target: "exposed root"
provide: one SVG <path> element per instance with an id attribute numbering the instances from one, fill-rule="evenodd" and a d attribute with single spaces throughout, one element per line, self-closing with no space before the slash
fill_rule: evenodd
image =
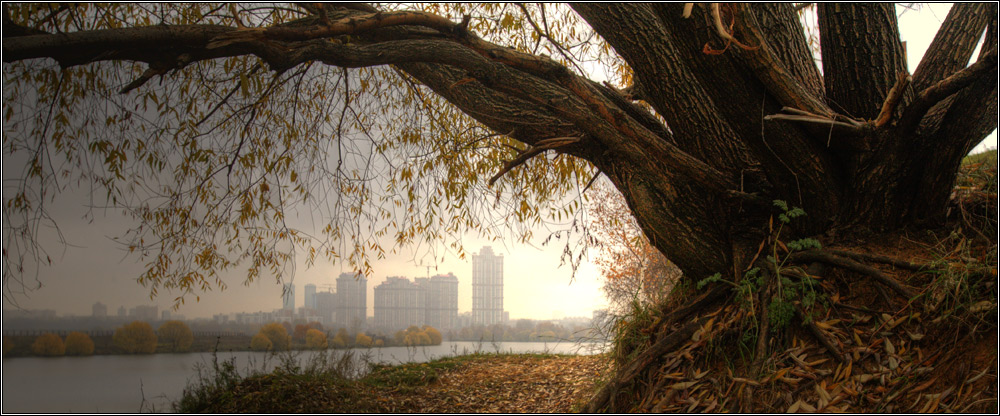
<path id="1" fill-rule="evenodd" d="M 833 343 L 828 335 L 821 329 L 817 325 L 813 320 L 809 319 L 806 313 L 799 308 L 798 311 L 800 319 L 802 319 L 803 325 L 807 327 L 815 338 L 839 361 L 843 363 L 848 360 L 841 350 Z"/>
<path id="2" fill-rule="evenodd" d="M 739 294 L 747 292 L 738 283 L 713 287 L 713 293 L 723 292 L 715 301 L 707 293 L 661 316 L 655 336 L 592 401 L 585 411 L 673 413 L 677 412 L 919 412 L 996 411 L 997 388 L 997 320 L 982 304 L 996 305 L 995 284 L 988 282 L 991 271 L 996 270 L 995 259 L 980 260 L 990 264 L 960 264 L 956 260 L 942 271 L 935 261 L 934 268 L 880 253 L 875 246 L 848 250 L 794 252 L 780 268 L 780 277 L 768 268 L 748 301 Z M 962 281 L 946 288 L 948 297 L 939 311 L 930 315 L 927 308 L 913 308 L 911 292 L 934 294 L 933 288 L 950 282 L 949 278 Z M 769 302 L 791 302 L 795 320 L 784 325 L 768 315 Z M 812 281 L 807 289 L 797 286 L 797 291 L 816 290 L 817 301 L 777 296 L 791 284 L 800 285 Z M 873 285 L 844 284 L 844 272 L 872 277 Z M 859 262 L 883 263 L 895 269 L 880 271 Z M 977 251 L 959 253 L 970 261 L 981 258 Z M 885 287 L 886 307 L 881 307 L 877 291 Z M 788 263 L 813 263 L 806 272 Z M 728 302 L 717 301 L 727 294 L 734 297 Z M 943 276 L 944 272 L 965 274 L 953 277 Z M 873 253 L 856 254 L 863 249 Z M 895 280 L 908 283 L 905 288 Z"/>
<path id="3" fill-rule="evenodd" d="M 872 277 L 879 283 L 892 289 L 909 300 L 915 299 L 916 294 L 904 287 L 896 281 L 886 276 L 876 269 L 845 257 L 841 257 L 828 252 L 816 250 L 800 252 L 789 254 L 789 261 L 798 263 L 821 262 L 837 267 L 845 269 Z"/>
<path id="4" fill-rule="evenodd" d="M 844 250 L 834 249 L 826 249 L 825 251 L 841 257 L 847 257 L 859 261 L 866 261 L 891 265 L 900 268 L 913 271 L 923 271 L 932 269 L 932 266 L 924 264 L 919 264 L 887 256 L 868 253 L 857 253 Z"/>

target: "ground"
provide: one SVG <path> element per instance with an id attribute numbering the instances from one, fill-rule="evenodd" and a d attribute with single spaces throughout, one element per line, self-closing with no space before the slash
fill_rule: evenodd
<path id="1" fill-rule="evenodd" d="M 386 390 L 380 391 L 389 411 L 397 412 L 446 413 L 563 413 L 575 410 L 592 394 L 595 382 L 603 371 L 604 363 L 598 356 L 483 355 L 470 360 L 461 360 L 460 364 L 441 372 L 436 380 L 424 388 L 398 391 Z"/>
<path id="2" fill-rule="evenodd" d="M 465 356 L 443 358 L 429 363 L 416 363 L 393 366 L 377 366 L 361 379 L 348 380 L 340 376 L 345 372 L 334 363 L 325 366 L 327 372 L 298 369 L 248 377 L 223 388 L 204 388 L 194 391 L 178 404 L 178 411 L 187 412 L 240 413 L 248 412 L 353 413 L 563 413 L 579 410 L 595 391 L 595 384 L 605 376 L 607 359 L 600 355 L 580 356 L 537 354 L 473 354 Z"/>

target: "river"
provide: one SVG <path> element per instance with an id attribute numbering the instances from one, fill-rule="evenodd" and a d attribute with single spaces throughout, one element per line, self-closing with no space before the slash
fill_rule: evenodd
<path id="1" fill-rule="evenodd" d="M 210 365 L 213 358 L 211 353 L 189 353 L 185 354 L 113 355 L 44 358 L 34 357 L 8 358 L 2 361 L 2 412 L 25 413 L 109 413 L 146 411 L 171 412 L 171 403 L 179 398 L 185 386 L 196 378 L 198 365 Z M 528 342 L 483 343 L 471 342 L 444 342 L 440 345 L 414 348 L 393 347 L 352 350 L 356 359 L 381 363 L 424 362 L 447 356 L 484 352 L 590 354 L 595 352 L 591 344 Z M 274 368 L 280 361 L 265 353 L 247 352 L 225 352 L 217 354 L 219 360 L 235 360 L 236 366 L 244 373 L 251 368 Z M 317 352 L 300 352 L 295 355 L 300 362 L 307 363 Z"/>

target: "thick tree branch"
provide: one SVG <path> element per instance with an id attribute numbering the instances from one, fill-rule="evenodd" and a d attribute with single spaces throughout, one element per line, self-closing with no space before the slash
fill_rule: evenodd
<path id="1" fill-rule="evenodd" d="M 357 34 L 376 29 L 393 26 L 424 26 L 441 32 L 459 35 L 464 32 L 463 27 L 444 17 L 428 13 L 413 11 L 401 11 L 397 12 L 379 12 L 345 18 L 334 21 L 330 21 L 328 25 L 321 25 L 306 27 L 277 26 L 264 28 L 251 28 L 228 32 L 217 37 L 208 45 L 209 49 L 221 47 L 237 42 L 257 41 L 265 39 L 287 41 L 300 41 L 332 37 L 348 34 Z"/>
<path id="2" fill-rule="evenodd" d="M 573 5 L 574 9 L 599 33 L 608 41 L 633 69 L 639 84 L 643 86 L 646 101 L 666 120 L 673 133 L 678 146 L 684 151 L 720 170 L 738 170 L 746 165 L 746 149 L 742 145 L 737 133 L 721 118 L 712 98 L 687 63 L 678 57 L 684 56 L 677 48 L 674 36 L 659 23 L 659 19 L 648 4 L 609 4 L 587 3 Z"/>
<path id="3" fill-rule="evenodd" d="M 817 3 L 826 95 L 833 108 L 853 118 L 875 119 L 895 80 L 897 73 L 906 71 L 904 52 L 900 42 L 894 5 L 889 3 Z M 902 103 L 906 103 L 908 96 L 904 95 Z"/>
<path id="4" fill-rule="evenodd" d="M 899 124 L 901 131 L 912 132 L 923 117 L 932 106 L 971 84 L 982 77 L 989 77 L 995 81 L 997 70 L 997 49 L 995 45 L 983 58 L 972 65 L 946 78 L 923 90 L 904 111 Z"/>
<path id="5" fill-rule="evenodd" d="M 491 186 L 501 177 L 515 167 L 526 162 L 531 158 L 547 150 L 556 148 L 570 144 L 579 143 L 581 139 L 578 137 L 559 137 L 540 140 L 535 146 L 530 146 L 520 152 L 513 160 L 506 162 L 503 168 L 487 182 Z"/>
<path id="6" fill-rule="evenodd" d="M 739 32 L 747 34 L 755 39 L 754 44 L 759 46 L 754 49 L 743 49 L 738 52 L 745 59 L 756 75 L 765 85 L 770 93 L 784 106 L 793 107 L 816 114 L 826 116 L 832 116 L 832 110 L 822 101 L 822 97 L 815 95 L 808 89 L 787 69 L 770 44 L 758 28 L 759 24 L 754 14 L 749 11 L 747 6 L 737 8 L 736 27 Z"/>
<path id="7" fill-rule="evenodd" d="M 991 16 L 996 16 L 996 5 L 988 3 L 956 3 L 952 7 L 932 42 L 913 74 L 913 85 L 916 90 L 920 91 L 966 67 Z"/>

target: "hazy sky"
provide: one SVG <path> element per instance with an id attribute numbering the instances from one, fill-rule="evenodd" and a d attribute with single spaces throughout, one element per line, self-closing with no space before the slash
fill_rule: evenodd
<path id="1" fill-rule="evenodd" d="M 81 220 L 84 210 L 77 205 L 84 197 L 80 192 L 56 198 L 58 223 L 70 247 L 49 246 L 54 265 L 42 269 L 39 277 L 43 287 L 15 297 L 19 306 L 28 309 L 55 309 L 61 314 L 89 315 L 92 304 L 99 301 L 107 305 L 111 314 L 120 306 L 159 305 L 161 310 L 171 305 L 175 294 L 162 293 L 154 300 L 149 299 L 149 291 L 134 281 L 143 269 L 137 257 L 129 257 L 109 239 L 121 234 L 126 227 L 117 215 L 96 215 L 92 222 Z M 538 231 L 534 246 L 513 243 L 491 242 L 468 238 L 463 242 L 468 253 L 478 252 L 483 245 L 492 245 L 495 252 L 504 254 L 504 306 L 512 318 L 552 318 L 558 316 L 590 316 L 593 310 L 605 307 L 597 268 L 586 260 L 571 283 L 569 266 L 559 267 L 564 240 L 556 241 L 543 248 L 540 244 L 548 234 Z M 281 307 L 281 286 L 269 277 L 263 277 L 249 286 L 242 285 L 242 278 L 235 274 L 226 279 L 227 291 L 202 293 L 197 303 L 192 295 L 177 312 L 190 318 L 210 316 L 215 313 L 270 311 Z M 902 39 L 907 42 L 908 62 L 912 73 L 947 13 L 951 4 L 932 4 L 904 12 L 899 21 Z M 413 261 L 413 254 L 399 254 L 375 263 L 375 274 L 369 277 L 368 305 L 371 316 L 373 301 L 372 288 L 385 280 L 386 276 L 426 276 L 427 269 Z M 297 267 L 293 282 L 296 286 L 296 306 L 303 305 L 304 284 L 313 283 L 323 289 L 323 285 L 333 283 L 338 274 L 349 270 L 317 261 L 315 266 L 307 269 L 302 263 Z M 453 272 L 459 278 L 459 312 L 471 310 L 471 257 L 463 260 L 447 254 L 429 274 Z M 995 132 L 974 151 L 997 147 Z M 4 308 L 12 307 L 5 298 Z"/>

